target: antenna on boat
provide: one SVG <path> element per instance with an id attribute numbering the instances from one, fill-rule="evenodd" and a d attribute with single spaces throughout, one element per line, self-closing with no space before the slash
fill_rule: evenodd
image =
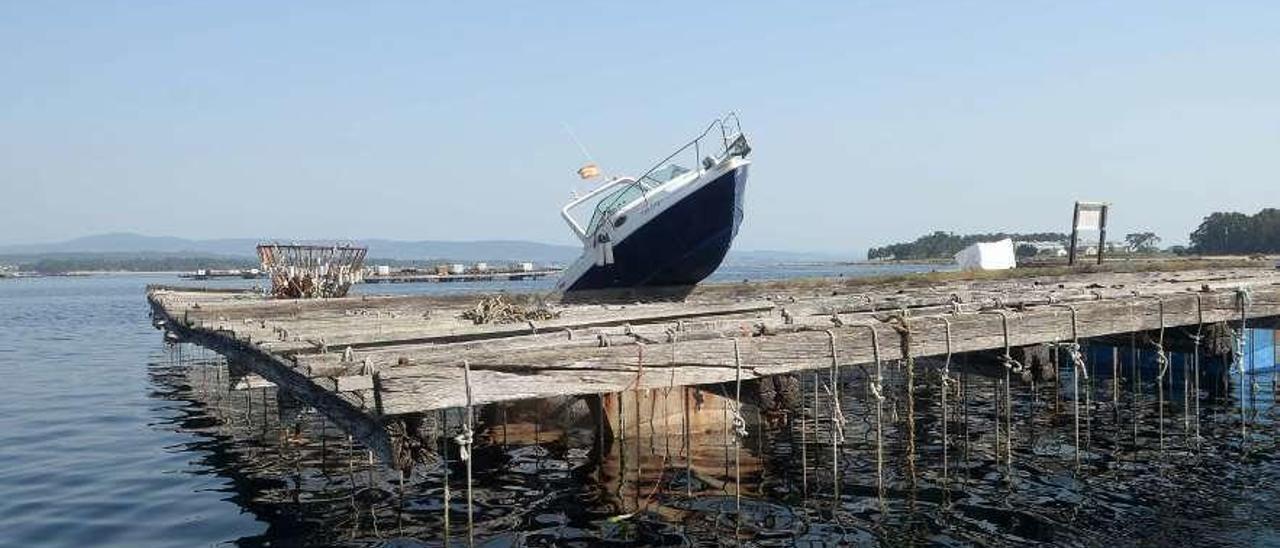
<path id="1" fill-rule="evenodd" d="M 576 171 L 582 180 L 586 180 L 594 178 L 601 175 L 601 171 L 594 159 L 582 142 L 578 138 L 568 123 L 562 121 L 562 125 L 566 132 L 583 154 L 588 162 Z"/>

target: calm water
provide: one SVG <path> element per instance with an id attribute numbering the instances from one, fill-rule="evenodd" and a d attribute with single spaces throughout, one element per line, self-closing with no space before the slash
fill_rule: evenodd
<path id="1" fill-rule="evenodd" d="M 1077 472 L 1072 371 L 1062 368 L 1061 383 L 1014 384 L 1010 395 L 1001 390 L 1003 379 L 967 373 L 948 390 L 945 423 L 938 376 L 930 364 L 918 363 L 913 398 L 905 389 L 905 368 L 888 363 L 880 421 L 861 369 L 847 366 L 839 381 L 844 440 L 833 449 L 828 373 L 801 376 L 801 403 L 789 413 L 762 409 L 749 397 L 740 409 L 747 435 L 740 439 L 726 426 L 737 406 L 724 397 L 733 386 L 698 391 L 691 415 L 624 408 L 623 440 L 603 440 L 581 401 L 544 401 L 481 410 L 473 467 L 474 542 L 487 545 L 644 545 L 667 544 L 835 545 L 845 543 L 1013 545 L 1033 541 L 1073 545 L 1128 544 L 1280 545 L 1275 516 L 1280 509 L 1271 371 L 1246 375 L 1246 433 L 1241 432 L 1238 378 L 1224 390 L 1216 381 L 1214 364 L 1203 364 L 1199 414 L 1184 407 L 1186 355 L 1173 355 L 1162 433 L 1151 352 L 1140 352 L 1136 370 L 1128 347 L 1121 350 L 1120 383 L 1115 385 L 1108 348 L 1090 351 L 1092 374 L 1081 390 L 1081 469 Z M 211 353 L 185 345 L 167 347 L 148 321 L 144 284 L 172 282 L 172 277 L 106 276 L 0 281 L 0 368 L 5 378 L 0 418 L 0 544 L 17 546 L 110 545 L 442 545 L 445 539 L 464 546 L 468 538 L 465 468 L 451 443 L 447 460 L 420 467 L 408 478 L 369 462 L 367 453 L 320 417 L 265 388 L 232 390 L 227 364 Z M 374 292 L 465 291 L 494 285 L 369 286 Z M 1012 445 L 996 433 L 996 409 L 1012 409 Z M 1265 366 L 1271 332 L 1256 331 L 1256 365 Z M 772 269 L 719 272 L 725 281 L 779 274 Z M 543 281 L 500 286 L 516 290 L 545 287 Z M 698 428 L 687 438 L 680 427 L 687 415 Z M 457 432 L 456 413 L 445 427 L 448 436 Z M 884 456 L 877 474 L 877 445 Z"/>

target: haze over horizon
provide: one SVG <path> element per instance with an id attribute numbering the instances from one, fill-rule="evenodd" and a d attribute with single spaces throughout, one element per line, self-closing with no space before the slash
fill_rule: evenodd
<path id="1" fill-rule="evenodd" d="M 0 80 L 0 245 L 39 243 L 119 231 L 194 239 L 286 237 L 305 239 L 372 237 L 402 240 L 525 240 L 563 245 L 576 242 L 557 215 L 572 190 L 588 189 L 573 173 L 585 161 L 566 124 L 609 174 L 642 172 L 726 110 L 738 110 L 754 150 L 744 224 L 734 248 L 863 255 L 867 248 L 931 232 L 1066 231 L 1073 199 L 1113 202 L 1111 234 L 1153 230 L 1169 244 L 1184 242 L 1203 216 L 1222 209 L 1252 213 L 1274 203 L 1280 160 L 1280 76 L 1270 69 L 1280 57 L 1280 4 L 1136 3 L 875 5 L 838 3 L 777 7 L 767 4 L 523 5 L 502 7 L 455 5 L 67 4 L 10 3 L 0 8 Z"/>

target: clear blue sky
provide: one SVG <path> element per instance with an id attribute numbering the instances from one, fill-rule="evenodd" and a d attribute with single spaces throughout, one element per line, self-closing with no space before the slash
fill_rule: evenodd
<path id="1" fill-rule="evenodd" d="M 428 3 L 95 2 L 4 2 L 0 19 L 0 243 L 41 242 L 112 231 L 192 237 L 503 239 L 573 242 L 557 211 L 574 187 L 582 155 L 563 130 L 567 122 L 605 168 L 614 174 L 643 170 L 724 110 L 739 110 L 756 152 L 739 249 L 787 249 L 861 254 L 870 245 L 914 237 L 927 231 L 1065 230 L 1074 198 L 1114 202 L 1113 233 L 1150 228 L 1170 242 L 1183 241 L 1205 213 L 1280 206 L 1280 3 L 1100 2 L 568 3 Z"/>

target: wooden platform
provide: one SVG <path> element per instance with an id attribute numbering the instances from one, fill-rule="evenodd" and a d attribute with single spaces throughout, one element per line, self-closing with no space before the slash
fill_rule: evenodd
<path id="1" fill-rule="evenodd" d="M 923 282 L 928 278 L 876 285 L 837 279 L 704 286 L 680 302 L 610 305 L 538 303 L 538 296 L 509 296 L 520 305 L 549 307 L 555 318 L 504 324 L 477 324 L 462 317 L 481 297 L 365 297 L 304 301 L 271 301 L 252 294 L 152 287 L 147 294 L 157 322 L 176 337 L 218 351 L 321 411 L 387 460 L 398 463 L 406 422 L 425 412 L 466 404 L 462 360 L 470 362 L 474 404 L 728 382 L 739 374 L 748 379 L 831 366 L 833 358 L 843 365 L 871 363 L 877 352 L 882 360 L 935 355 L 1030 345 L 1080 338 L 1219 322 L 1280 316 L 1280 271 L 1258 268 L 1142 273 L 1079 274 L 999 280 Z"/>

